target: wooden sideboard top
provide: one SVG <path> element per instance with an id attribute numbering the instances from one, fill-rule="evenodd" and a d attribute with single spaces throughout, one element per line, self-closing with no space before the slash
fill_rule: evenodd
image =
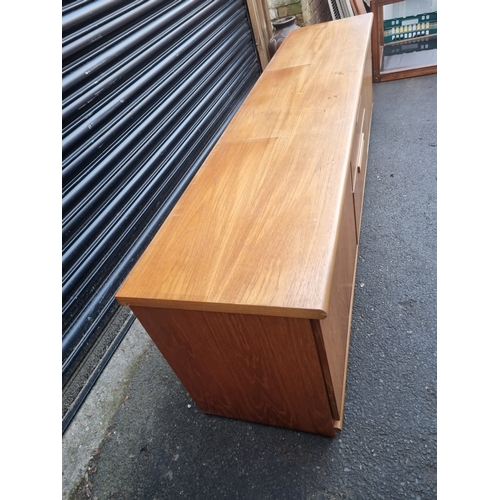
<path id="1" fill-rule="evenodd" d="M 372 13 L 298 29 L 291 32 L 273 58 L 166 220 L 117 293 L 115 298 L 123 305 L 256 314 L 305 318 L 326 318 L 332 268 L 346 176 L 350 176 L 349 157 L 363 74 L 365 56 L 370 44 Z"/>

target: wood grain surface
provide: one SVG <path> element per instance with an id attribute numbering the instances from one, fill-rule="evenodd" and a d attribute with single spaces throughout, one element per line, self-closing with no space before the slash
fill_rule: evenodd
<path id="1" fill-rule="evenodd" d="M 132 310 L 147 331 L 201 411 L 222 416 L 331 436 L 335 436 L 335 429 L 321 370 L 310 320 L 304 319 L 165 309 L 146 308 L 133 306 Z"/>
<path id="2" fill-rule="evenodd" d="M 372 13 L 292 31 L 268 66 L 149 246 L 116 295 L 118 301 L 124 305 L 320 319 L 328 315 L 335 246 L 338 239 L 343 191 L 346 181 L 351 181 L 349 161 L 363 81 L 363 68 L 371 31 Z"/>

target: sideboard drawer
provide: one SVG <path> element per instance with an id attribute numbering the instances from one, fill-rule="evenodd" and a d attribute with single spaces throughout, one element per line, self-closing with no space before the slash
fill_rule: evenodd
<path id="1" fill-rule="evenodd" d="M 364 126 L 364 121 L 366 112 L 365 105 L 365 100 L 363 94 L 361 94 L 358 107 L 356 123 L 354 132 L 352 145 L 350 157 L 350 167 L 351 171 L 352 189 L 354 193 L 356 177 L 356 170 L 358 158 L 360 152 L 362 135 Z"/>
<path id="2" fill-rule="evenodd" d="M 366 171 L 366 163 L 367 143 L 364 132 L 361 133 L 359 154 L 355 169 L 354 188 L 353 194 L 354 200 L 354 206 L 356 230 L 356 235 L 357 243 L 359 244 L 360 227 L 361 223 L 361 217 Z"/>
<path id="3" fill-rule="evenodd" d="M 362 91 L 360 97 L 357 122 L 355 128 L 350 158 L 351 175 L 354 204 L 356 231 L 356 240 L 359 245 L 362 208 L 363 202 L 369 144 L 371 126 L 372 108 L 371 63 L 371 55 L 368 50 L 365 60 Z"/>
<path id="4" fill-rule="evenodd" d="M 318 351 L 321 359 L 325 360 L 322 364 L 324 372 L 325 383 L 329 394 L 333 417 L 336 421 L 336 428 L 341 429 L 343 417 L 343 412 L 350 333 L 350 324 L 357 254 L 357 236 L 355 236 L 355 213 L 351 188 L 349 178 L 345 184 L 344 198 L 339 230 L 338 246 L 334 259 L 333 272 L 330 293 L 327 318 L 313 321 L 313 329 L 317 337 Z"/>

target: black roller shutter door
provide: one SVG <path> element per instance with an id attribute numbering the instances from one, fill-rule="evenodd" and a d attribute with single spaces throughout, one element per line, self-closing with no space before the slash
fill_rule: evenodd
<path id="1" fill-rule="evenodd" d="M 63 241 L 62 267 L 63 277 L 62 351 L 63 387 L 70 382 L 108 323 L 120 313 L 114 294 L 172 208 L 261 73 L 245 1 L 80 0 L 63 3 L 62 115 Z"/>

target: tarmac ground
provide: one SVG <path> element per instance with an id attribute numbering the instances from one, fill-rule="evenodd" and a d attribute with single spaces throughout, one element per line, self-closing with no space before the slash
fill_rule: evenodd
<path id="1" fill-rule="evenodd" d="M 354 301 L 343 428 L 336 439 L 202 414 L 139 323 L 135 322 L 63 437 L 63 499 L 152 499 L 176 498 L 231 499 L 431 499 L 437 497 L 436 402 L 437 309 L 436 278 L 437 75 L 374 84 L 374 105 Z"/>

